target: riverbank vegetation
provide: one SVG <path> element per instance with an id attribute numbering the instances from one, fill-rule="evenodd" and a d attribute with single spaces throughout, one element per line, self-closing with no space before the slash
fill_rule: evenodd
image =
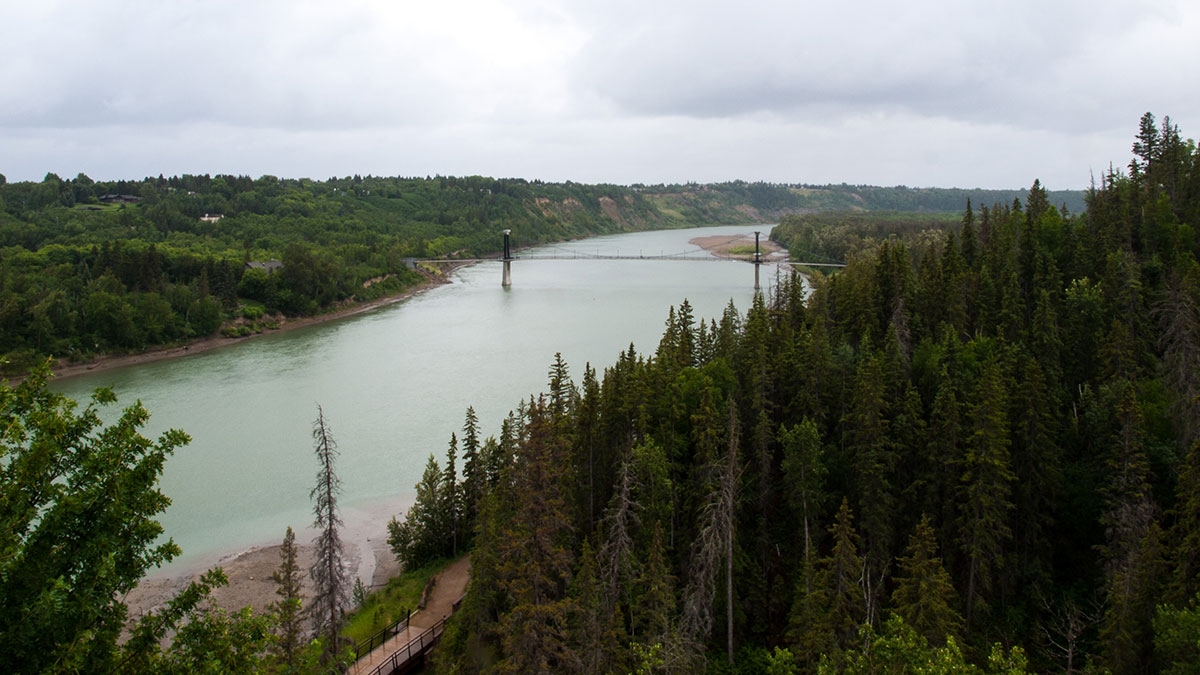
<path id="1" fill-rule="evenodd" d="M 495 255 L 502 247 L 501 229 L 513 229 L 518 245 L 653 228 L 772 221 L 784 213 L 834 208 L 948 209 L 958 191 L 854 186 L 802 187 L 739 182 L 716 185 L 611 186 L 470 177 L 396 178 L 353 176 L 322 181 L 222 175 L 159 177 L 133 181 L 97 182 L 82 174 L 68 180 L 49 173 L 42 182 L 0 183 L 0 353 L 7 372 L 19 374 L 48 355 L 80 362 L 101 354 L 137 352 L 157 345 L 176 344 L 222 331 L 229 336 L 245 336 L 286 317 L 306 316 L 399 293 L 425 280 L 410 260 Z M 265 323 L 240 317 L 260 310 L 271 319 Z"/>
<path id="2" fill-rule="evenodd" d="M 347 619 L 342 635 L 347 641 L 356 644 L 368 639 L 384 628 L 416 611 L 422 596 L 432 578 L 443 571 L 450 561 L 442 559 L 417 568 L 406 569 L 399 575 L 390 579 L 385 587 L 370 593 L 365 593 L 355 598 L 356 609 Z"/>

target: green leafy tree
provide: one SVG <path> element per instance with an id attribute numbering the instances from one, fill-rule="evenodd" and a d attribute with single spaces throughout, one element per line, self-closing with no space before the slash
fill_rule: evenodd
<path id="1" fill-rule="evenodd" d="M 1186 609 L 1177 609 L 1164 605 L 1159 605 L 1154 621 L 1154 642 L 1155 652 L 1164 668 L 1162 672 L 1166 675 L 1200 675 L 1200 595 L 1197 595 Z"/>
<path id="2" fill-rule="evenodd" d="M 893 615 L 878 632 L 869 625 L 862 626 L 863 640 L 861 648 L 833 654 L 822 663 L 818 672 L 823 674 L 874 675 L 906 675 L 910 673 L 927 673 L 931 675 L 967 674 L 976 675 L 1028 675 L 1028 662 L 1023 649 L 1017 646 L 1007 650 L 999 644 L 993 645 L 985 667 L 976 666 L 967 660 L 957 642 L 951 637 L 944 646 L 931 647 L 914 628 L 906 624 L 902 618 Z"/>
<path id="3" fill-rule="evenodd" d="M 179 554 L 179 549 L 171 540 L 159 541 L 163 528 L 156 519 L 170 501 L 156 488 L 166 457 L 189 440 L 183 431 L 169 430 L 153 441 L 138 432 L 150 415 L 139 403 L 129 407 L 107 428 L 100 421 L 99 408 L 117 401 L 110 390 L 99 389 L 85 408 L 48 389 L 49 368 L 41 365 L 18 385 L 0 387 L 0 668 L 9 673 L 106 669 L 115 667 L 118 639 L 127 619 L 127 609 L 120 599 L 150 570 Z"/>
<path id="4" fill-rule="evenodd" d="M 256 615 L 249 607 L 232 614 L 216 606 L 203 603 L 214 588 L 229 583 L 220 567 L 204 573 L 158 610 L 144 617 L 132 626 L 129 638 L 123 645 L 115 663 L 92 662 L 68 669 L 72 671 L 92 670 L 135 673 L 247 673 L 258 672 L 272 637 L 270 615 Z M 159 647 L 171 635 L 171 646 L 165 650 Z"/>

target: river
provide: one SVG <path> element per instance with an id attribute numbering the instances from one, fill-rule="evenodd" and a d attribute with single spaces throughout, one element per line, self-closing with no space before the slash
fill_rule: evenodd
<path id="1" fill-rule="evenodd" d="M 196 355 L 84 375 L 56 382 L 54 388 L 82 402 L 98 386 L 112 386 L 123 406 L 139 398 L 152 414 L 143 434 L 155 436 L 167 428 L 184 429 L 193 439 L 166 462 L 160 487 L 173 501 L 160 520 L 185 553 L 172 566 L 211 560 L 223 553 L 280 541 L 287 525 L 302 529 L 313 521 L 309 493 L 317 471 L 310 431 L 320 403 L 341 451 L 335 469 L 344 486 L 340 504 L 347 520 L 380 519 L 409 503 L 430 452 L 443 461 L 450 434 L 461 430 L 466 408 L 474 405 L 484 436 L 498 434 L 501 420 L 521 399 L 545 390 L 548 366 L 560 351 L 577 383 L 587 362 L 601 371 L 632 343 L 642 355 L 655 350 L 670 307 L 688 298 L 697 317 L 717 317 L 731 299 L 743 314 L 753 297 L 754 266 L 739 262 L 575 260 L 514 261 L 512 288 L 501 288 L 501 263 L 485 262 L 457 270 L 450 283 L 376 311 L 283 333 L 266 335 Z M 697 248 L 687 242 L 697 236 L 753 232 L 754 226 L 641 232 L 556 245 L 558 250 L 648 256 Z M 763 290 L 774 279 L 774 267 L 763 266 Z"/>

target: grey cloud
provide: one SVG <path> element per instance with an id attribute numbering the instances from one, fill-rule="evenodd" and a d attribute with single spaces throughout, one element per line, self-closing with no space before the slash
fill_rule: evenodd
<path id="1" fill-rule="evenodd" d="M 1097 90 L 1101 104 L 1119 103 L 1120 90 L 1149 77 L 1156 87 L 1170 86 L 1148 73 L 1126 74 L 1103 63 L 1086 63 L 1095 44 L 1105 44 L 1114 58 L 1142 58 L 1128 51 L 1127 36 L 1141 27 L 1168 26 L 1179 14 L 1169 6 L 1140 3 L 856 3 L 838 4 L 796 3 L 698 6 L 679 4 L 667 11 L 640 17 L 616 12 L 608 22 L 600 12 L 588 18 L 598 20 L 595 36 L 574 63 L 580 85 L 628 114 L 679 115 L 702 118 L 769 112 L 796 119 L 818 119 L 830 110 L 905 110 L 923 115 L 1042 128 L 1106 128 L 1125 119 L 1124 113 L 1107 115 L 1104 108 L 1076 111 L 1077 91 Z M 1180 47 L 1194 54 L 1191 44 Z"/>

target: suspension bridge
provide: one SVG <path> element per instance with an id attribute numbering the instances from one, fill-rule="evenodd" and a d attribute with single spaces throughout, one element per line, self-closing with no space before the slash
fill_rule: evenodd
<path id="1" fill-rule="evenodd" d="M 552 261 L 571 260 L 616 261 L 633 260 L 707 262 L 746 262 L 755 265 L 755 288 L 759 289 L 759 267 L 765 263 L 789 263 L 800 266 L 840 268 L 846 266 L 844 262 L 804 251 L 805 260 L 792 260 L 765 255 L 760 246 L 760 232 L 755 231 L 754 254 L 718 256 L 712 252 L 743 236 L 736 235 L 727 240 L 670 253 L 647 254 L 639 250 L 635 256 L 632 252 L 623 253 L 618 249 L 613 252 L 592 252 L 552 244 L 542 246 L 523 255 L 514 255 L 511 243 L 511 230 L 503 230 L 504 246 L 502 257 L 413 259 L 413 263 L 441 264 L 450 263 L 503 262 L 502 286 L 508 287 L 512 285 L 511 264 L 516 261 Z"/>

